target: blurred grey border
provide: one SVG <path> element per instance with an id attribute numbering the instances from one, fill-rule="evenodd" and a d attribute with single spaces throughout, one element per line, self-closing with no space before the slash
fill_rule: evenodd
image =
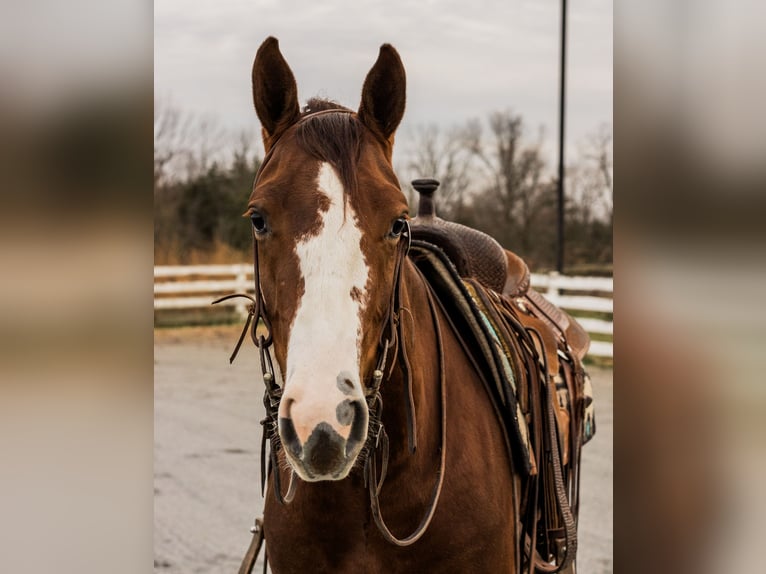
<path id="1" fill-rule="evenodd" d="M 0 6 L 0 288 L 0 482 L 0 572 L 123 573 L 149 572 L 152 568 L 152 320 L 152 116 L 152 3 L 129 0 L 9 1 Z"/>
<path id="2" fill-rule="evenodd" d="M 42 2 L 5 2 L 1 9 L 0 58 L 0 246 L 0 352 L 1 356 L 0 447 L 4 455 L 1 492 L 0 571 L 139 572 L 151 569 L 152 546 L 152 132 L 152 3 L 113 1 Z M 615 562 L 619 572 L 732 572 L 759 564 L 759 517 L 765 501 L 759 478 L 764 470 L 762 355 L 766 333 L 762 299 L 766 266 L 764 245 L 766 117 L 760 109 L 766 98 L 763 34 L 764 6 L 753 1 L 668 2 L 655 0 L 615 4 L 615 132 L 617 329 L 615 371 Z"/>
<path id="3" fill-rule="evenodd" d="M 766 395 L 761 377 L 766 336 L 766 251 L 764 247 L 766 204 L 766 117 L 761 109 L 766 98 L 762 25 L 766 11 L 763 4 L 743 1 L 649 2 L 618 2 L 615 6 L 615 279 L 616 283 L 615 434 L 615 565 L 618 572 L 747 572 L 760 562 L 758 538 L 765 498 L 760 483 L 765 464 L 763 412 Z"/>

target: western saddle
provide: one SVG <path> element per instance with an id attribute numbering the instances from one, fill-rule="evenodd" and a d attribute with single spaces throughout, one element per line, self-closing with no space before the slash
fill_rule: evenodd
<path id="1" fill-rule="evenodd" d="M 447 221 L 437 216 L 434 194 L 439 185 L 439 181 L 432 179 L 416 179 L 411 183 L 419 194 L 419 204 L 417 216 L 412 222 L 413 236 L 440 247 L 455 266 L 461 277 L 475 279 L 485 287 L 509 298 L 527 297 L 543 310 L 545 315 L 555 328 L 565 334 L 572 351 L 581 359 L 586 355 L 590 342 L 586 331 L 565 312 L 549 302 L 539 293 L 530 287 L 530 271 L 523 259 L 512 252 L 504 249 L 495 239 L 485 233 L 451 221 Z"/>
<path id="2" fill-rule="evenodd" d="M 521 493 L 517 503 L 519 510 L 514 516 L 519 534 L 516 544 L 521 572 L 562 572 L 574 574 L 579 500 L 579 462 L 582 445 L 595 433 L 591 384 L 581 364 L 590 344 L 588 335 L 577 322 L 530 287 L 530 272 L 525 262 L 485 233 L 438 217 L 434 197 L 439 181 L 419 178 L 411 183 L 419 195 L 418 214 L 411 222 L 412 242 L 410 256 L 425 277 L 443 308 L 453 330 L 471 359 L 481 380 L 492 398 L 496 414 L 502 422 L 511 463 L 523 468 Z"/>

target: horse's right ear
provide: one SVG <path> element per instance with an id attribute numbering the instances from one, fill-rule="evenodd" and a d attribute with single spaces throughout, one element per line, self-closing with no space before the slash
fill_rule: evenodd
<path id="1" fill-rule="evenodd" d="M 262 125 L 264 146 L 267 153 L 281 134 L 297 120 L 300 114 L 300 108 L 298 100 L 297 87 L 293 73 L 279 50 L 279 44 L 277 38 L 269 37 L 262 44 L 257 51 L 252 71 L 252 85 L 254 105 L 259 119 Z"/>

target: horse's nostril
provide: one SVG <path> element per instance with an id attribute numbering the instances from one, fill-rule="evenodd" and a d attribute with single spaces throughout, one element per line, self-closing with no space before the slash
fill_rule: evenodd
<path id="1" fill-rule="evenodd" d="M 279 433 L 282 443 L 294 457 L 299 458 L 301 457 L 303 451 L 294 425 L 291 418 L 279 417 L 278 423 L 279 425 Z"/>
<path id="2" fill-rule="evenodd" d="M 352 378 L 348 374 L 347 372 L 341 372 L 337 377 L 337 387 L 344 395 L 348 395 L 352 394 L 354 390 L 354 386 Z"/>
<path id="3" fill-rule="evenodd" d="M 284 398 L 282 405 L 280 412 L 280 416 L 282 413 L 286 419 L 291 417 L 291 412 L 292 406 L 295 402 L 293 398 Z"/>
<path id="4" fill-rule="evenodd" d="M 358 402 L 349 399 L 340 402 L 336 408 L 336 417 L 339 423 L 343 426 L 347 426 L 351 424 L 354 418 L 355 412 L 355 408 L 354 403 Z"/>
<path id="5" fill-rule="evenodd" d="M 346 448 L 346 457 L 350 456 L 358 446 L 366 440 L 366 435 L 369 415 L 366 410 L 364 401 L 360 400 L 350 401 L 349 406 L 353 411 L 353 415 L 350 421 L 351 427 L 347 441 Z"/>

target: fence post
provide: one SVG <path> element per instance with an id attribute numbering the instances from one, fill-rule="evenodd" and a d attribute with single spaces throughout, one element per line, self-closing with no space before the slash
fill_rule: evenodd
<path id="1" fill-rule="evenodd" d="M 556 304 L 560 294 L 558 278 L 560 276 L 558 272 L 554 270 L 549 272 L 548 277 L 548 288 L 546 292 L 547 297 L 552 303 Z"/>

